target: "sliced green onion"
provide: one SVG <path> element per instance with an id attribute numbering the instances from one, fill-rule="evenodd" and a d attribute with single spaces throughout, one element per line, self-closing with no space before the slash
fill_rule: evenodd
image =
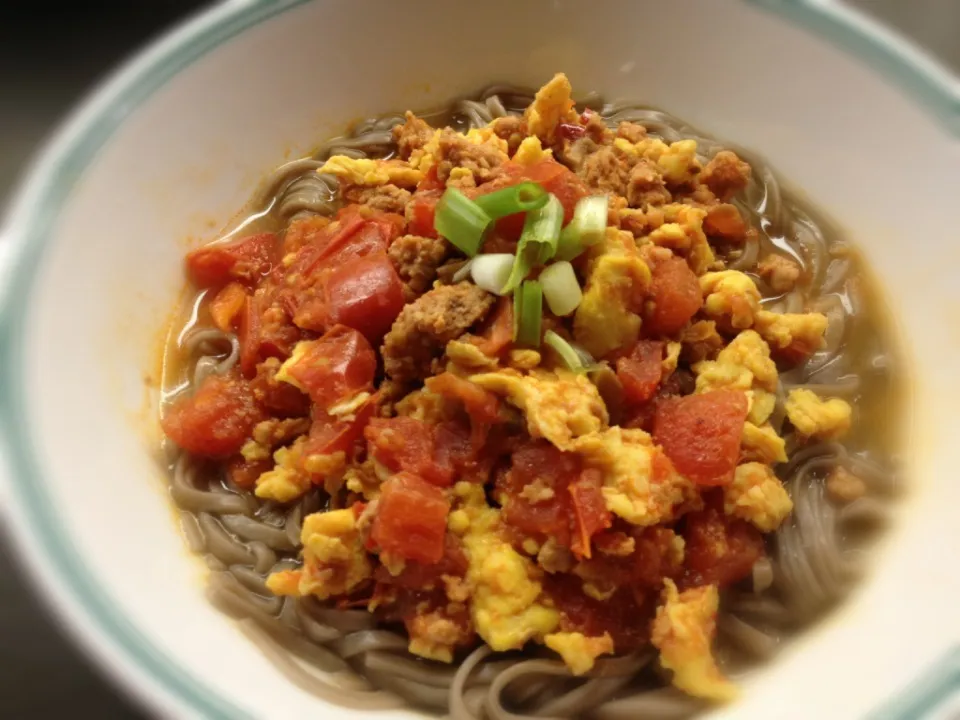
<path id="1" fill-rule="evenodd" d="M 539 209 L 547 203 L 549 194 L 543 187 L 536 183 L 528 181 L 514 186 L 502 189 L 476 198 L 474 202 L 492 218 L 496 219 L 518 213 Z"/>
<path id="2" fill-rule="evenodd" d="M 451 278 L 451 283 L 456 284 L 461 282 L 470 276 L 473 262 L 475 261 L 472 257 L 471 259 L 464 261 Z"/>
<path id="3" fill-rule="evenodd" d="M 541 272 L 538 278 L 542 285 L 544 297 L 551 312 L 558 317 L 569 315 L 578 307 L 582 299 L 582 292 L 572 265 L 566 261 L 559 261 L 548 266 Z"/>
<path id="4" fill-rule="evenodd" d="M 507 253 L 500 253 L 496 254 L 479 254 L 471 260 L 470 274 L 475 284 L 479 287 L 494 294 L 499 294 L 507 281 L 511 272 L 514 260 L 514 255 Z"/>
<path id="5" fill-rule="evenodd" d="M 545 263 L 551 258 L 556 250 L 563 219 L 563 207 L 556 197 L 550 194 L 547 202 L 542 208 L 528 212 L 526 217 L 523 231 L 520 238 L 514 263 L 508 280 L 501 293 L 505 294 L 516 289 L 529 273 L 532 268 Z"/>
<path id="6" fill-rule="evenodd" d="M 436 207 L 434 226 L 436 231 L 469 257 L 476 255 L 482 244 L 485 232 L 492 222 L 492 218 L 474 202 L 454 188 L 447 188 Z"/>
<path id="7" fill-rule="evenodd" d="M 560 260 L 571 260 L 579 255 L 587 248 L 599 242 L 604 236 L 607 227 L 608 211 L 608 200 L 605 195 L 582 198 L 576 206 L 573 219 L 561 233 L 557 250 L 555 257 Z"/>
<path id="8" fill-rule="evenodd" d="M 537 348 L 540 344 L 540 335 L 542 315 L 542 301 L 543 297 L 541 284 L 537 281 L 525 281 L 515 293 L 515 313 L 518 309 L 518 302 L 516 296 L 520 295 L 519 310 L 515 316 L 515 342 Z"/>
<path id="9" fill-rule="evenodd" d="M 557 352 L 564 364 L 569 370 L 576 371 L 582 371 L 584 368 L 580 357 L 576 351 L 569 342 L 552 330 L 548 330 L 544 336 L 544 342 Z"/>

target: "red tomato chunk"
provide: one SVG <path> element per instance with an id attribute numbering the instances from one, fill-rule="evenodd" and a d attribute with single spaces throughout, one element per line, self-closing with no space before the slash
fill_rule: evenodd
<path id="1" fill-rule="evenodd" d="M 372 347 L 358 331 L 342 325 L 337 325 L 317 340 L 301 342 L 298 346 L 296 359 L 286 366 L 286 370 L 299 386 L 305 390 L 316 405 L 326 410 L 338 402 L 351 398 L 360 392 L 372 390 L 376 366 L 376 356 Z"/>
<path id="2" fill-rule="evenodd" d="M 712 584 L 724 587 L 746 578 L 751 572 L 756 561 L 764 555 L 763 536 L 755 527 L 744 521 L 727 517 L 715 507 L 709 507 L 701 511 L 687 514 L 684 518 L 685 560 L 684 586 L 689 587 Z"/>
<path id="3" fill-rule="evenodd" d="M 330 321 L 351 327 L 361 332 L 372 341 L 377 341 L 388 331 L 404 306 L 402 282 L 393 265 L 384 252 L 352 258 L 331 271 L 325 283 L 325 298 Z"/>
<path id="4" fill-rule="evenodd" d="M 741 437 L 748 409 L 746 393 L 736 390 L 718 390 L 701 394 L 664 398 L 658 401 L 655 414 L 653 437 L 673 463 L 678 472 L 699 485 L 710 486 L 728 484 L 732 479 L 739 455 Z"/>
<path id="5" fill-rule="evenodd" d="M 205 379 L 193 395 L 178 399 L 161 420 L 163 431 L 180 447 L 193 454 L 211 457 L 224 457 L 237 453 L 263 415 L 255 403 L 253 392 L 247 382 L 235 375 L 231 374 L 226 376 L 212 375 Z"/>
<path id="6" fill-rule="evenodd" d="M 373 418 L 364 433 L 368 441 L 370 454 L 391 471 L 405 471 L 416 475 L 438 486 L 449 486 L 453 480 L 453 468 L 447 457 L 443 457 L 437 452 L 436 433 L 436 426 L 408 417 L 397 417 L 389 419 Z"/>
<path id="7" fill-rule="evenodd" d="M 643 403 L 648 401 L 654 396 L 661 380 L 662 374 L 663 343 L 656 341 L 639 341 L 628 356 L 617 359 L 616 366 L 617 375 L 622 385 L 625 398 L 632 403 Z"/>
<path id="8" fill-rule="evenodd" d="M 371 528 L 371 539 L 381 551 L 393 557 L 428 564 L 437 563 L 444 557 L 447 516 L 451 508 L 442 490 L 418 477 L 409 473 L 402 472 L 395 475 L 383 484 L 376 514 Z"/>
<path id="9" fill-rule="evenodd" d="M 657 262 L 652 269 L 650 296 L 653 302 L 653 309 L 644 317 L 644 331 L 649 334 L 673 335 L 681 329 L 702 306 L 703 298 L 697 277 L 682 258 L 675 257 Z"/>
<path id="10" fill-rule="evenodd" d="M 189 253 L 186 259 L 188 276 L 194 284 L 201 288 L 219 288 L 234 280 L 247 284 L 255 285 L 261 278 L 271 270 L 277 259 L 278 243 L 276 236 L 272 233 L 263 233 L 227 243 L 222 243 L 200 248 Z"/>

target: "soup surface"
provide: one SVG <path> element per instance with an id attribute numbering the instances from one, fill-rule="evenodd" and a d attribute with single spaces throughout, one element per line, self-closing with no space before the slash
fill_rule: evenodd
<path id="1" fill-rule="evenodd" d="M 676 717 L 737 696 L 734 675 L 747 663 L 772 656 L 782 636 L 809 622 L 846 593 L 863 568 L 864 528 L 882 521 L 892 481 L 894 356 L 875 293 L 854 251 L 836 231 L 781 186 L 769 168 L 743 149 L 725 147 L 667 113 L 632 104 L 574 103 L 566 76 L 557 75 L 535 94 L 500 85 L 437 113 L 375 118 L 271 174 L 230 233 L 186 256 L 186 273 L 196 293 L 169 345 L 162 421 L 171 454 L 171 491 L 190 545 L 209 562 L 211 598 L 234 615 L 297 684 L 332 701 L 373 709 L 406 702 L 459 717 Z"/>

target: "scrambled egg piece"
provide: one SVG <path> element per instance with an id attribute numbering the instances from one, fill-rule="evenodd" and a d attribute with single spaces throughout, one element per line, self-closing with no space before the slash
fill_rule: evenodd
<path id="1" fill-rule="evenodd" d="M 422 657 L 442 662 L 452 663 L 455 647 L 469 638 L 463 628 L 448 617 L 442 611 L 436 610 L 428 613 L 417 613 L 408 626 L 409 636 L 408 650 L 412 653 Z"/>
<path id="2" fill-rule="evenodd" d="M 583 375 L 560 369 L 555 372 L 536 370 L 525 376 L 512 369 L 507 369 L 498 372 L 474 375 L 468 379 L 488 391 L 502 396 L 525 413 L 529 432 L 532 436 L 545 438 L 562 450 L 569 448 L 574 438 L 603 430 L 608 424 L 608 414 L 595 386 Z"/>
<path id="3" fill-rule="evenodd" d="M 678 230 L 683 233 L 685 239 L 678 248 L 683 250 L 690 268 L 699 276 L 706 272 L 715 262 L 715 256 L 702 227 L 707 213 L 704 209 L 678 203 L 671 203 L 663 206 L 664 223 L 650 233 L 648 239 L 655 244 L 671 247 L 670 242 L 676 242 Z"/>
<path id="4" fill-rule="evenodd" d="M 513 160 L 521 165 L 528 166 L 543 160 L 552 159 L 553 154 L 552 150 L 543 148 L 539 137 L 533 136 L 527 136 L 520 144 L 514 155 Z"/>
<path id="5" fill-rule="evenodd" d="M 751 327 L 760 308 L 759 302 L 761 298 L 760 293 L 752 279 L 743 272 L 731 270 L 707 273 L 700 278 L 700 285 L 705 297 L 704 310 L 706 314 L 716 319 L 728 322 L 730 327 L 737 329 L 743 329 Z"/>
<path id="6" fill-rule="evenodd" d="M 483 353 L 478 346 L 470 342 L 459 340 L 452 340 L 447 343 L 445 351 L 448 359 L 459 367 L 476 370 L 481 369 L 491 369 L 497 366 L 498 360 Z"/>
<path id="7" fill-rule="evenodd" d="M 559 622 L 559 612 L 539 602 L 542 589 L 539 579 L 540 572 L 532 560 L 520 554 L 499 535 L 500 511 L 486 505 L 482 487 L 460 481 L 454 488 L 454 493 L 463 504 L 458 510 L 466 516 L 457 520 L 458 526 L 466 526 L 463 536 L 464 547 L 468 560 L 467 580 L 472 588 L 471 617 L 479 635 L 494 651 L 506 651 L 520 648 L 531 639 L 541 639 L 556 628 Z"/>
<path id="8" fill-rule="evenodd" d="M 582 300 L 574 315 L 574 339 L 597 359 L 615 350 L 634 344 L 639 337 L 641 318 L 629 308 L 638 306 L 650 283 L 651 273 L 646 263 L 629 248 L 635 247 L 631 236 L 614 228 L 608 228 L 604 240 L 590 251 L 586 284 Z"/>
<path id="9" fill-rule="evenodd" d="M 356 419 L 356 411 L 363 407 L 372 395 L 368 392 L 364 391 L 353 396 L 342 400 L 329 407 L 327 411 L 330 415 L 334 416 L 343 421 L 352 421 Z"/>
<path id="10" fill-rule="evenodd" d="M 645 137 L 634 144 L 625 138 L 617 137 L 614 141 L 614 148 L 628 158 L 633 159 L 645 159 L 656 163 L 659 159 L 668 149 L 668 145 L 659 139 L 651 137 Z"/>
<path id="11" fill-rule="evenodd" d="M 737 389 L 747 391 L 750 401 L 749 420 L 758 425 L 762 424 L 771 416 L 776 404 L 775 391 L 778 377 L 776 366 L 770 357 L 770 348 L 754 330 L 746 330 L 739 333 L 718 355 L 715 361 L 702 361 L 693 366 L 696 377 L 696 392 L 701 393 L 719 389 Z"/>
<path id="12" fill-rule="evenodd" d="M 606 507 L 613 513 L 635 525 L 644 526 L 656 525 L 673 519 L 674 508 L 688 501 L 695 501 L 698 496 L 696 485 L 674 471 L 666 457 L 656 457 L 663 452 L 654 445 L 649 435 L 642 430 L 614 427 L 602 432 L 595 432 L 579 438 L 572 443 L 572 448 L 582 456 L 587 467 L 597 468 L 603 475 L 602 491 Z"/>
<path id="13" fill-rule="evenodd" d="M 716 617 L 719 599 L 717 587 L 713 585 L 692 588 L 680 593 L 672 580 L 665 579 L 665 601 L 658 609 L 652 628 L 651 643 L 660 650 L 660 662 L 665 668 L 673 671 L 673 684 L 685 692 L 696 697 L 724 701 L 734 699 L 738 693 L 736 687 L 720 673 L 712 653 L 711 646 L 716 630 Z"/>
<path id="14" fill-rule="evenodd" d="M 541 364 L 542 357 L 538 351 L 527 348 L 513 348 L 508 351 L 507 358 L 507 365 L 512 368 L 519 370 L 531 370 Z"/>
<path id="15" fill-rule="evenodd" d="M 343 478 L 345 487 L 350 491 L 361 495 L 367 500 L 373 500 L 380 494 L 381 479 L 376 474 L 373 460 L 369 459 L 358 465 L 352 465 L 345 470 Z"/>
<path id="16" fill-rule="evenodd" d="M 571 85 L 565 74 L 557 73 L 551 80 L 538 90 L 532 102 L 524 112 L 529 134 L 535 135 L 549 143 L 553 140 L 558 126 L 563 123 L 573 123 L 577 121 L 577 115 L 575 111 Z"/>
<path id="17" fill-rule="evenodd" d="M 587 636 L 577 632 L 559 632 L 547 635 L 544 639 L 546 646 L 558 653 L 574 675 L 581 675 L 592 670 L 597 657 L 603 654 L 612 654 L 614 650 L 614 645 L 609 633 L 605 633 L 601 636 Z"/>
<path id="18" fill-rule="evenodd" d="M 307 442 L 305 438 L 300 438 L 292 446 L 279 448 L 274 454 L 275 467 L 259 476 L 256 483 L 255 493 L 257 497 L 284 503 L 292 501 L 302 495 L 311 485 L 311 478 L 301 467 L 303 445 Z"/>
<path id="19" fill-rule="evenodd" d="M 682 343 L 674 341 L 668 341 L 666 347 L 666 353 L 661 365 L 664 377 L 667 377 L 677 369 L 680 354 L 682 350 Z"/>
<path id="20" fill-rule="evenodd" d="M 304 518 L 301 533 L 301 541 L 303 545 L 303 569 L 273 573 L 266 579 L 266 585 L 274 594 L 298 597 L 312 594 L 321 599 L 348 593 L 372 576 L 373 569 L 358 529 L 356 516 L 352 509 L 344 509 L 311 514 Z"/>
<path id="21" fill-rule="evenodd" d="M 439 151 L 439 140 L 442 132 L 439 129 L 434 131 L 430 139 L 421 147 L 416 148 L 411 154 L 408 160 L 409 166 L 418 170 L 426 174 L 432 166 L 436 164 L 436 157 Z"/>
<path id="22" fill-rule="evenodd" d="M 749 421 L 744 424 L 741 440 L 741 455 L 744 459 L 755 460 L 768 464 L 788 461 L 784 441 L 768 423 L 759 425 Z"/>
<path id="23" fill-rule="evenodd" d="M 692 183 L 701 169 L 701 165 L 697 159 L 697 144 L 695 140 L 687 139 L 671 143 L 657 160 L 657 164 L 666 182 L 675 185 L 682 185 Z"/>
<path id="24" fill-rule="evenodd" d="M 828 324 L 828 320 L 826 316 L 820 313 L 803 313 L 799 314 L 785 313 L 773 313 L 768 311 L 760 310 L 756 315 L 754 327 L 759 333 L 770 345 L 779 349 L 784 349 L 795 343 L 811 350 L 815 350 L 821 347 Z"/>
<path id="25" fill-rule="evenodd" d="M 836 439 L 842 436 L 850 429 L 852 409 L 848 402 L 835 398 L 824 401 L 812 391 L 804 389 L 795 389 L 790 391 L 786 404 L 787 416 L 798 432 L 807 437 L 816 437 L 826 440 Z"/>
<path id="26" fill-rule="evenodd" d="M 317 172 L 323 174 L 332 174 L 342 181 L 349 184 L 369 187 L 390 184 L 394 184 L 400 187 L 415 187 L 423 178 L 424 172 L 401 161 L 361 158 L 357 159 L 342 155 L 337 155 L 329 158 Z"/>
<path id="27" fill-rule="evenodd" d="M 411 418 L 431 424 L 438 424 L 453 419 L 457 414 L 456 403 L 441 395 L 425 388 L 421 388 L 406 395 L 395 404 L 395 411 L 397 415 Z"/>
<path id="28" fill-rule="evenodd" d="M 781 482 L 774 474 L 770 467 L 762 463 L 753 462 L 740 465 L 735 470 L 733 482 L 723 489 L 725 513 L 750 522 L 763 532 L 774 532 L 792 510 L 793 504 Z"/>

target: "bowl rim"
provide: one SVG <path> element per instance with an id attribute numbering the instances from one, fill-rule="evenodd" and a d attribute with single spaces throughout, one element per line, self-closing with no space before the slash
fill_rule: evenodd
<path id="1" fill-rule="evenodd" d="M 212 718 L 242 718 L 250 715 L 193 677 L 145 637 L 100 588 L 57 521 L 55 506 L 43 483 L 29 431 L 17 420 L 26 402 L 23 377 L 25 304 L 14 301 L 29 295 L 58 216 L 76 182 L 126 117 L 190 65 L 243 31 L 311 0 L 229 0 L 195 15 L 147 47 L 122 66 L 69 116 L 28 169 L 5 219 L 0 246 L 0 484 L 10 539 L 14 541 L 18 558 L 30 557 L 34 562 L 22 563 L 36 594 L 67 628 L 70 635 L 133 700 L 165 715 L 173 709 Z M 896 82 L 956 134 L 960 134 L 960 81 L 927 53 L 859 11 L 830 0 L 743 0 L 746 4 L 772 12 L 851 53 Z M 934 708 L 960 684 L 960 654 L 953 655 L 873 716 L 888 718 L 914 718 Z"/>

